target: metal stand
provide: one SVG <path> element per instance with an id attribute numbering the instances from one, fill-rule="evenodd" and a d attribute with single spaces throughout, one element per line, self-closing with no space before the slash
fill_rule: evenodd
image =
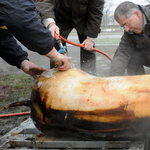
<path id="1" fill-rule="evenodd" d="M 49 136 L 49 137 L 43 135 L 34 125 L 31 119 L 29 118 L 18 126 L 9 132 L 1 138 L 0 139 L 0 150 L 3 149 L 5 149 L 12 150 L 17 148 L 17 150 L 30 149 L 56 149 L 54 150 L 66 149 L 70 150 L 71 149 L 79 149 L 77 150 L 86 149 L 97 149 L 95 150 L 102 149 L 108 149 L 106 150 L 113 149 L 113 150 L 117 149 L 122 150 L 120 149 L 126 150 L 124 149 L 135 150 L 149 150 L 150 148 L 149 140 L 147 139 L 144 141 L 138 141 L 134 142 L 128 141 L 86 141 L 74 139 L 74 137 L 68 139 L 65 137 L 53 137 Z"/>

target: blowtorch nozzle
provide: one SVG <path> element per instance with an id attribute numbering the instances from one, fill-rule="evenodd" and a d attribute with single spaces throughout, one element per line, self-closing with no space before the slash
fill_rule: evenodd
<path id="1" fill-rule="evenodd" d="M 57 43 L 58 43 L 60 48 L 58 52 L 59 53 L 64 54 L 62 55 L 67 55 L 67 53 L 66 46 L 63 46 L 61 39 L 62 38 L 58 38 L 57 40 L 56 38 Z"/>

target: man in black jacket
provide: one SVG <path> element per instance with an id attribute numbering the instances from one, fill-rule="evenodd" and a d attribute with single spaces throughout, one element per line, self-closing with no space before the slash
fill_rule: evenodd
<path id="1" fill-rule="evenodd" d="M 121 41 L 114 55 L 111 66 L 109 74 L 111 76 L 117 76 L 124 75 L 125 69 L 127 69 L 128 76 L 129 75 L 140 75 L 145 74 L 144 66 L 150 67 L 150 5 L 145 6 L 141 6 L 131 2 L 127 1 L 122 3 L 117 7 L 115 11 L 114 16 L 116 20 L 125 31 L 121 39 Z"/>
<path id="2" fill-rule="evenodd" d="M 80 43 L 84 44 L 84 48 L 85 49 L 81 48 L 80 55 L 80 66 L 82 70 L 94 75 L 96 75 L 96 55 L 94 51 L 92 51 L 92 50 L 94 46 L 94 38 L 96 38 L 100 32 L 100 27 L 103 14 L 102 11 L 103 13 L 104 0 L 45 0 L 47 1 L 40 0 L 36 0 L 38 1 L 36 4 L 36 8 L 42 19 L 42 21 L 46 27 L 48 27 L 54 37 L 55 32 L 59 34 L 65 38 L 67 38 L 69 34 L 72 30 L 74 28 L 77 32 L 79 39 Z M 54 46 L 59 50 L 58 46 Z"/>
<path id="3" fill-rule="evenodd" d="M 11 65 L 14 65 L 33 76 L 35 78 L 38 71 L 41 72 L 45 70 L 39 67 L 28 61 L 27 54 L 17 43 L 13 36 L 17 39 L 25 46 L 30 50 L 37 52 L 41 55 L 46 55 L 52 62 L 56 59 L 62 61 L 63 65 L 58 67 L 59 70 L 65 70 L 69 68 L 70 68 L 69 58 L 61 54 L 59 54 L 53 46 L 53 38 L 51 34 L 47 28 L 42 24 L 40 18 L 39 18 L 37 13 L 35 10 L 35 6 L 33 1 L 31 0 L 25 0 L 27 1 L 22 0 L 16 1 L 17 0 L 12 1 L 6 0 L 0 2 L 0 56 Z"/>

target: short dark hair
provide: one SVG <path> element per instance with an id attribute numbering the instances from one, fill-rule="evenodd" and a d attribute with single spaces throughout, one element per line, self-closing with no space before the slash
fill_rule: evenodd
<path id="1" fill-rule="evenodd" d="M 120 15 L 125 15 L 123 16 L 128 17 L 132 16 L 133 12 L 134 14 L 134 11 L 138 10 L 136 11 L 140 11 L 140 10 L 137 4 L 134 3 L 129 1 L 126 1 L 118 5 L 116 9 L 115 8 L 114 17 L 116 21 L 118 20 Z"/>

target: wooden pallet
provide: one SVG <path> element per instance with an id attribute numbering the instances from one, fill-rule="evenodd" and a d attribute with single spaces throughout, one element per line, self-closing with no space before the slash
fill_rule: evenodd
<path id="1" fill-rule="evenodd" d="M 49 137 L 43 135 L 34 125 L 31 119 L 32 118 L 30 118 L 25 121 L 2 137 L 0 139 L 0 149 L 5 149 L 12 150 L 17 148 L 18 150 L 21 149 L 21 150 L 26 149 L 53 149 L 57 150 L 64 149 L 79 149 L 77 150 L 86 149 L 114 149 L 120 149 L 139 150 L 149 150 L 149 140 L 135 142 L 127 141 L 86 141 L 77 139 L 73 137 L 53 137 L 49 136 Z"/>

